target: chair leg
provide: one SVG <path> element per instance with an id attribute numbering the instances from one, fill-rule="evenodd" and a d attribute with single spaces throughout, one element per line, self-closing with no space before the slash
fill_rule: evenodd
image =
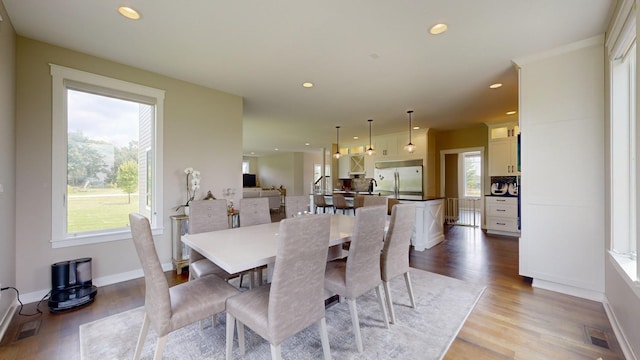
<path id="1" fill-rule="evenodd" d="M 356 299 L 347 299 L 349 306 L 352 322 L 353 329 L 357 347 L 359 353 L 363 353 L 363 345 L 359 325 L 359 321 L 357 312 Z"/>
<path id="2" fill-rule="evenodd" d="M 234 333 L 235 322 L 235 318 L 231 314 L 227 312 L 226 319 L 226 360 L 231 360 L 232 358 L 233 337 Z"/>
<path id="3" fill-rule="evenodd" d="M 405 281 L 409 295 L 411 303 L 412 308 L 414 309 L 418 308 L 416 306 L 414 295 L 410 278 L 410 274 L 408 270 L 404 275 Z"/>
<path id="4" fill-rule="evenodd" d="M 270 344 L 271 352 L 271 356 L 272 360 L 281 360 L 281 349 L 280 344 L 276 345 Z"/>
<path id="5" fill-rule="evenodd" d="M 245 336 L 244 325 L 241 321 L 236 320 L 238 332 L 238 340 L 240 352 L 241 356 L 245 354 Z"/>
<path id="6" fill-rule="evenodd" d="M 379 284 L 376 288 L 376 293 L 381 311 L 383 312 L 384 322 L 386 328 L 389 329 L 389 321 L 386 308 L 383 297 L 382 292 L 382 284 Z"/>
<path id="7" fill-rule="evenodd" d="M 319 331 L 320 333 L 323 350 L 324 358 L 326 360 L 331 360 L 330 345 L 329 346 L 328 332 L 325 317 L 323 317 L 319 322 Z"/>
<path id="8" fill-rule="evenodd" d="M 158 340 L 154 356 L 154 360 L 162 360 L 162 354 L 166 343 L 168 338 L 167 334 L 165 334 L 165 335 L 158 338 Z"/>
<path id="9" fill-rule="evenodd" d="M 395 314 L 389 286 L 389 282 L 383 281 L 383 284 L 384 290 L 387 306 L 389 310 L 390 319 L 390 323 L 396 323 Z"/>
<path id="10" fill-rule="evenodd" d="M 139 335 L 134 355 L 133 359 L 136 360 L 140 359 L 140 357 L 142 350 L 148 331 L 150 323 L 150 320 L 145 310 L 142 327 L 140 332 Z"/>

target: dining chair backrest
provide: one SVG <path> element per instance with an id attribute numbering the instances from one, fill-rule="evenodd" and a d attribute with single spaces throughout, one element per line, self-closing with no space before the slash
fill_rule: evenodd
<path id="1" fill-rule="evenodd" d="M 380 258 L 380 252 L 383 245 L 386 214 L 386 207 L 382 206 L 373 206 L 369 207 L 362 207 L 357 212 L 346 265 L 345 283 L 348 292 L 345 296 L 349 298 L 354 298 L 371 289 L 380 284 L 381 280 L 380 271 L 370 271 L 375 264 L 379 264 Z"/>
<path id="2" fill-rule="evenodd" d="M 215 199 L 213 200 L 200 200 L 190 202 L 189 226 L 189 233 L 192 234 L 228 229 L 229 227 L 227 201 L 223 199 Z"/>
<path id="3" fill-rule="evenodd" d="M 136 251 L 141 263 L 145 280 L 145 308 L 151 322 L 158 333 L 163 334 L 170 330 L 171 304 L 168 282 L 162 269 L 154 243 L 148 219 L 141 214 L 131 213 L 129 218 L 132 236 Z"/>
<path id="4" fill-rule="evenodd" d="M 378 206 L 382 205 L 387 206 L 388 204 L 388 198 L 383 196 L 367 195 L 368 196 L 364 196 L 363 206 Z"/>
<path id="5" fill-rule="evenodd" d="M 396 204 L 392 209 L 390 223 L 386 235 L 383 247 L 381 259 L 381 273 L 383 281 L 387 281 L 399 275 L 407 272 L 409 268 L 409 251 L 411 238 L 414 230 L 416 209 L 414 204 Z"/>
<path id="6" fill-rule="evenodd" d="M 286 217 L 290 218 L 294 216 L 299 213 L 304 213 L 305 211 L 309 212 L 309 196 L 303 195 L 298 196 L 289 196 L 285 198 L 285 209 Z"/>
<path id="7" fill-rule="evenodd" d="M 279 229 L 279 236 L 269 298 L 268 313 L 268 321 L 273 343 L 277 344 L 324 317 L 325 311 L 323 298 L 326 257 L 330 236 L 330 214 L 302 216 L 281 221 Z"/>
<path id="8" fill-rule="evenodd" d="M 270 223 L 271 221 L 268 198 L 264 197 L 259 198 L 242 198 L 239 202 L 239 215 L 240 225 L 241 227 Z"/>

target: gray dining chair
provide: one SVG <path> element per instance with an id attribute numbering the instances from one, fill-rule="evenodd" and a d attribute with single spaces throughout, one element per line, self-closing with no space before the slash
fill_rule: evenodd
<path id="1" fill-rule="evenodd" d="M 326 208 L 331 208 L 332 210 L 333 206 L 331 205 L 326 203 L 325 196 L 321 194 L 315 194 L 313 195 L 314 201 L 314 213 L 318 213 L 318 208 L 322 208 L 322 212 L 325 213 Z"/>
<path id="2" fill-rule="evenodd" d="M 239 201 L 239 214 L 240 226 L 249 226 L 270 223 L 271 221 L 269 202 L 268 197 L 262 197 L 258 198 L 241 198 Z"/>
<path id="3" fill-rule="evenodd" d="M 260 198 L 241 198 L 239 202 L 239 218 L 240 226 L 243 227 L 257 225 L 266 224 L 271 222 L 271 218 L 269 205 L 269 201 L 267 197 L 262 197 Z M 260 286 L 262 283 L 262 272 L 267 266 L 263 266 L 250 271 L 250 287 L 252 287 L 255 282 L 254 274 L 257 274 L 257 281 Z M 239 285 L 242 286 L 242 280 Z"/>
<path id="4" fill-rule="evenodd" d="M 412 308 L 416 310 L 416 305 L 410 278 L 409 265 L 409 251 L 411 238 L 414 230 L 416 209 L 414 204 L 396 204 L 392 209 L 390 223 L 386 235 L 380 260 L 382 278 L 386 301 L 389 311 L 391 323 L 396 323 L 396 321 L 389 283 L 392 279 L 400 275 L 404 275 L 404 277 Z"/>
<path id="5" fill-rule="evenodd" d="M 388 198 L 384 196 L 370 195 L 365 195 L 367 196 L 362 196 L 364 197 L 363 206 L 378 206 L 382 205 L 387 206 L 388 204 Z"/>
<path id="6" fill-rule="evenodd" d="M 346 201 L 345 197 L 342 195 L 333 195 L 332 198 L 334 213 L 337 213 L 337 210 L 342 210 L 343 215 L 348 210 L 353 210 L 354 216 L 356 211 L 355 210 L 354 206 L 348 204 Z"/>
<path id="7" fill-rule="evenodd" d="M 285 198 L 285 213 L 287 218 L 293 217 L 299 213 L 309 212 L 309 196 L 305 195 L 298 196 L 289 196 Z"/>
<path id="8" fill-rule="evenodd" d="M 134 360 L 139 359 L 150 325 L 158 336 L 154 359 L 161 359 L 165 344 L 169 333 L 190 324 L 218 313 L 224 311 L 226 299 L 240 292 L 235 288 L 216 276 L 207 276 L 171 287 L 168 284 L 156 251 L 148 219 L 141 214 L 131 213 L 129 217 L 133 241 L 142 266 L 145 280 L 145 312 L 134 355 Z"/>
<path id="9" fill-rule="evenodd" d="M 225 199 L 217 199 L 215 200 L 203 200 L 193 201 L 190 203 L 189 228 L 189 233 L 192 234 L 228 229 L 229 227 L 227 203 Z M 240 274 L 230 274 L 207 259 L 202 255 L 189 247 L 189 278 L 193 279 L 208 275 L 215 275 L 227 280 L 238 276 Z"/>
<path id="10" fill-rule="evenodd" d="M 389 329 L 386 307 L 383 300 L 381 275 L 379 271 L 371 271 L 373 267 L 377 269 L 380 262 L 380 254 L 383 245 L 386 210 L 385 206 L 361 207 L 357 212 L 349 252 L 346 259 L 335 260 L 328 263 L 325 276 L 325 289 L 331 293 L 339 295 L 341 299 L 346 298 L 349 306 L 356 343 L 358 351 L 362 352 L 363 348 L 356 303 L 356 298 L 370 290 L 375 289 L 380 308 L 383 314 L 385 327 Z"/>
<path id="11" fill-rule="evenodd" d="M 244 324 L 270 343 L 272 359 L 281 359 L 281 342 L 315 323 L 319 326 L 320 336 L 325 360 L 331 359 L 325 316 L 324 296 L 324 282 L 327 250 L 330 236 L 330 215 L 326 215 L 303 216 L 282 220 L 279 227 L 279 235 L 272 281 L 270 285 L 256 288 L 227 299 L 226 306 L 227 317 L 226 326 L 226 359 L 230 360 L 232 355 L 234 328 L 237 322 L 238 328 L 238 342 L 241 355 L 245 354 L 244 333 Z"/>

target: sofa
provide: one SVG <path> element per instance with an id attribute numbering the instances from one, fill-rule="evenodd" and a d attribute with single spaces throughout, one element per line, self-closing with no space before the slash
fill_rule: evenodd
<path id="1" fill-rule="evenodd" d="M 269 202 L 269 209 L 279 209 L 281 205 L 281 194 L 279 190 L 273 190 L 269 189 L 267 190 L 259 188 L 243 188 L 243 198 L 267 197 Z"/>

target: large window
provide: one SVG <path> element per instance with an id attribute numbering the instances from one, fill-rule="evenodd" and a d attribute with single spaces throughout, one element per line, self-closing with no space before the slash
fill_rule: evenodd
<path id="1" fill-rule="evenodd" d="M 637 251 L 639 239 L 637 223 L 640 218 L 637 206 L 640 186 L 638 179 L 638 160 L 637 156 L 638 148 L 638 115 L 636 111 L 637 97 L 636 51 L 635 36 L 635 18 L 632 1 L 624 1 L 622 7 L 633 13 L 630 15 L 619 13 L 616 22 L 618 26 L 612 31 L 612 35 L 608 40 L 608 45 L 610 60 L 610 86 L 611 98 L 610 128 L 611 200 L 611 245 L 610 252 L 618 265 L 628 276 L 632 281 L 637 281 L 640 273 L 637 264 Z"/>
<path id="2" fill-rule="evenodd" d="M 161 140 L 163 91 L 51 64 L 53 84 L 52 215 L 52 247 L 59 247 L 130 238 L 128 213 L 137 212 L 149 217 L 155 233 L 159 233 L 162 226 L 162 204 L 161 193 L 162 185 Z"/>
<path id="3" fill-rule="evenodd" d="M 461 182 L 463 185 L 463 191 L 464 197 L 473 197 L 477 198 L 481 197 L 481 187 L 482 167 L 481 156 L 480 152 L 467 152 L 462 154 L 462 164 L 463 170 L 461 173 Z"/>

